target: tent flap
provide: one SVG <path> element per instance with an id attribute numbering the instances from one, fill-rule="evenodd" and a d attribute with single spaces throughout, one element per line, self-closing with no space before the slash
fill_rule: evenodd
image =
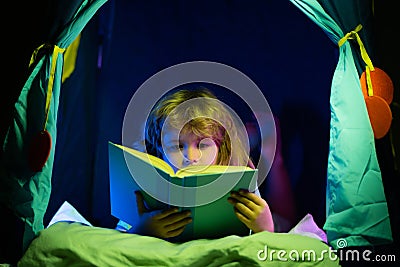
<path id="1" fill-rule="evenodd" d="M 25 250 L 35 235 L 44 228 L 43 223 L 43 218 L 48 205 L 51 189 L 51 180 L 57 134 L 56 126 L 62 74 L 64 60 L 63 52 L 77 37 L 87 23 L 106 0 L 95 0 L 91 1 L 83 0 L 76 12 L 64 26 L 55 44 L 45 46 L 47 50 L 42 53 L 37 54 L 32 71 L 26 82 L 14 107 L 13 123 L 8 129 L 3 146 L 3 157 L 0 162 L 0 201 L 11 209 L 20 218 L 25 222 L 25 231 L 23 243 L 23 249 Z M 30 171 L 27 159 L 30 143 L 33 136 L 46 129 L 50 134 L 52 139 L 52 144 L 49 157 L 41 171 L 37 172 Z"/>
<path id="2" fill-rule="evenodd" d="M 330 102 L 331 112 L 330 139 L 328 161 L 326 203 L 327 218 L 324 227 L 328 236 L 328 241 L 335 249 L 347 246 L 363 246 L 387 244 L 393 242 L 387 204 L 384 192 L 381 174 L 375 149 L 375 142 L 360 84 L 358 73 L 349 40 L 339 47 L 339 60 L 332 79 Z M 328 37 L 336 44 L 344 35 L 343 31 L 327 12 L 341 12 L 337 10 L 325 10 L 317 0 L 290 0 L 294 4 L 327 33 Z M 347 3 L 343 13 L 335 13 L 335 17 L 345 21 L 346 16 L 357 14 L 361 17 L 363 13 L 355 9 L 358 5 L 351 5 Z M 354 9 L 349 12 L 349 7 Z"/>

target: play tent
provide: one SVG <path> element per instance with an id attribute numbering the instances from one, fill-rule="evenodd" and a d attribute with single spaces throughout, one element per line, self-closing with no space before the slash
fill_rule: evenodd
<path id="1" fill-rule="evenodd" d="M 123 114 L 127 95 L 115 95 L 115 88 L 127 85 L 120 80 L 102 80 L 101 71 L 110 60 L 111 50 L 106 49 L 118 42 L 124 42 L 114 38 L 142 32 L 145 28 L 140 24 L 148 14 L 152 14 L 154 20 L 164 12 L 174 15 L 173 7 L 188 8 L 187 4 L 150 3 L 134 4 L 123 1 L 75 1 L 71 6 L 70 14 L 54 35 L 36 49 L 33 53 L 28 77 L 15 104 L 11 123 L 7 129 L 2 148 L 0 198 L 3 204 L 24 222 L 23 246 L 24 250 L 45 226 L 50 197 L 54 197 L 51 215 L 63 200 L 50 195 L 54 190 L 68 194 L 69 199 L 79 198 L 83 203 L 79 210 L 100 226 L 111 226 L 113 221 L 105 218 L 107 211 L 98 202 L 107 204 L 107 187 L 104 143 L 106 139 L 119 139 L 120 131 L 108 133 L 101 121 L 121 121 L 114 114 Z M 338 240 L 344 240 L 348 246 L 363 246 L 387 244 L 393 242 L 387 204 L 375 147 L 374 136 L 358 78 L 366 67 L 357 37 L 361 39 L 373 63 L 372 44 L 372 1 L 319 1 L 300 1 L 291 0 L 284 4 L 294 5 L 324 32 L 337 50 L 337 62 L 332 77 L 329 95 L 329 139 L 326 175 L 326 218 L 324 226 L 330 245 L 338 249 Z M 156 71 L 152 64 L 158 68 L 167 67 L 177 61 L 184 61 L 192 59 L 183 55 L 168 60 L 169 43 L 184 32 L 179 30 L 170 34 L 151 24 L 141 37 L 152 32 L 162 36 L 159 40 L 135 38 L 135 43 L 143 42 L 154 48 L 153 41 L 164 40 L 166 51 L 156 50 L 152 58 L 140 58 L 140 53 L 133 54 L 145 70 L 135 78 L 138 84 Z M 47 130 L 51 137 L 51 147 L 49 157 L 40 171 L 33 171 L 28 162 L 33 140 L 41 130 Z M 115 29 L 113 23 L 119 19 L 122 26 L 132 14 L 118 12 L 127 18 L 113 17 L 123 6 L 139 8 L 131 25 L 134 29 L 120 28 Z M 63 59 L 74 41 L 78 52 L 77 65 L 68 71 Z M 291 62 L 287 68 L 287 72 L 302 72 L 304 62 Z M 276 47 L 266 41 L 255 45 L 258 50 L 265 46 L 266 54 Z M 93 108 L 107 106 L 111 100 L 121 109 L 113 113 L 103 108 Z M 84 38 L 97 38 L 102 38 L 95 49 Z M 196 49 L 197 57 L 201 60 L 207 57 L 208 50 Z M 137 47 L 121 47 L 128 59 Z M 247 4 L 241 11 L 248 14 L 257 9 Z M 264 62 L 263 69 L 258 71 L 267 73 L 277 66 L 268 67 L 268 62 Z M 80 186 L 68 187 L 69 180 L 78 179 Z M 87 78 L 72 85 L 74 75 Z M 216 4 L 215 10 L 220 10 L 226 3 L 222 1 Z M 94 63 L 92 70 L 82 68 L 80 61 L 86 68 L 89 62 Z M 98 83 L 103 83 L 99 90 L 93 89 L 96 78 Z M 227 49 L 232 53 L 239 53 L 233 44 Z M 296 49 L 295 45 L 279 44 L 287 49 Z M 83 188 L 90 188 L 94 193 L 88 196 Z M 63 172 L 77 176 L 60 178 Z M 167 25 L 171 29 L 176 27 L 174 20 Z M 110 86 L 114 92 L 104 92 L 106 86 Z M 104 192 L 104 200 L 98 200 L 100 192 Z M 306 44 L 318 48 L 319 44 L 311 42 Z M 78 110 L 73 108 L 82 105 L 87 109 Z M 259 7 L 267 8 L 268 4 L 258 3 Z M 113 28 L 118 34 L 108 36 Z M 129 72 L 140 71 L 136 65 Z M 162 64 L 155 63 L 162 55 Z M 117 129 L 121 126 L 117 124 L 109 128 Z M 133 77 L 122 77 L 127 81 Z M 74 124 L 81 126 L 74 130 Z M 247 15 L 246 19 L 256 19 Z M 108 99 L 110 95 L 114 96 L 113 100 Z M 60 98 L 64 101 L 59 107 Z M 257 14 L 263 14 L 259 8 Z M 94 31 L 98 35 L 90 36 Z M 99 129 L 107 133 L 98 133 Z M 208 47 L 206 41 L 202 46 Z"/>

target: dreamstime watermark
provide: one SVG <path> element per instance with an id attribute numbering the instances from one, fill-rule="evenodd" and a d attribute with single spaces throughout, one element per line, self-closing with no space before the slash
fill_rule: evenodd
<path id="1" fill-rule="evenodd" d="M 342 261 L 352 261 L 375 262 L 395 262 L 396 260 L 396 255 L 392 254 L 375 254 L 372 250 L 366 249 L 345 249 L 348 245 L 346 239 L 342 238 L 340 238 L 336 241 L 336 245 L 339 250 L 334 250 L 337 255 L 338 258 Z"/>
<path id="2" fill-rule="evenodd" d="M 276 249 L 270 249 L 266 244 L 263 249 L 257 251 L 257 259 L 261 261 L 282 261 L 305 262 L 319 262 L 328 260 L 329 261 L 344 261 L 348 262 L 352 261 L 361 262 L 396 262 L 396 255 L 392 254 L 374 254 L 374 252 L 368 249 L 365 249 L 361 251 L 356 249 L 349 249 L 343 250 L 347 245 L 347 241 L 344 239 L 337 239 L 337 246 L 340 250 L 336 250 L 330 247 L 326 249 L 318 251 L 311 249 L 298 250 L 294 249 L 290 250 Z"/>
<path id="3" fill-rule="evenodd" d="M 339 260 L 335 250 L 328 248 L 330 249 L 323 250 L 317 253 L 315 250 L 309 249 L 301 250 L 301 251 L 294 249 L 290 250 L 286 250 L 280 249 L 281 250 L 273 249 L 269 249 L 266 244 L 263 249 L 257 251 L 257 256 L 258 260 L 263 261 L 296 261 L 305 262 L 303 261 L 311 262 L 315 262 L 322 261 L 326 259 L 333 261 Z"/>

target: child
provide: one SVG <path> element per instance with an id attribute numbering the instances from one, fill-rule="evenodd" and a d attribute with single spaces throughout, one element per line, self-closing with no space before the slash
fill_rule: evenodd
<path id="1" fill-rule="evenodd" d="M 247 165 L 254 168 L 246 150 L 240 134 L 240 130 L 227 107 L 222 104 L 211 91 L 205 88 L 201 88 L 194 90 L 181 90 L 168 94 L 159 101 L 150 113 L 146 123 L 144 145 L 146 152 L 163 159 L 175 170 L 191 165 Z M 178 211 L 177 207 L 164 210 L 148 210 L 140 192 L 135 192 L 136 196 L 138 209 L 141 215 L 139 224 L 131 227 L 120 221 L 116 229 L 123 230 L 128 230 L 128 232 L 167 239 L 177 236 L 182 233 L 186 225 L 192 222 L 189 211 Z M 254 233 L 262 231 L 274 231 L 273 221 L 269 207 L 265 200 L 260 197 L 258 191 L 253 193 L 242 190 L 238 192 L 232 192 L 227 201 L 232 204 L 232 212 Z"/>

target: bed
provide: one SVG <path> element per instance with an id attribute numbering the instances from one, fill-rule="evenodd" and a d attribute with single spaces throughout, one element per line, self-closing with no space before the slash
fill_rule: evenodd
<path id="1" fill-rule="evenodd" d="M 124 233 L 111 229 L 87 226 L 79 223 L 59 222 L 41 231 L 39 235 L 31 244 L 19 262 L 17 267 L 76 266 L 191 266 L 324 266 L 340 266 L 333 254 L 329 254 L 330 248 L 323 242 L 315 238 L 296 234 L 263 232 L 244 237 L 239 237 L 233 235 L 217 239 L 207 239 L 195 240 L 179 244 L 175 244 L 156 238 Z"/>
<path id="2" fill-rule="evenodd" d="M 312 216 L 308 213 L 289 233 L 279 233 L 263 232 L 243 237 L 232 235 L 216 239 L 201 239 L 180 243 L 173 243 L 157 238 L 125 233 L 117 230 L 93 226 L 74 209 L 67 201 L 60 208 L 47 228 L 39 232 L 38 236 L 34 239 L 18 263 L 18 267 L 37 267 L 55 266 L 59 267 L 90 266 L 194 266 L 340 266 L 338 258 L 334 252 L 323 240 L 325 236 L 323 231 L 315 225 Z"/>

